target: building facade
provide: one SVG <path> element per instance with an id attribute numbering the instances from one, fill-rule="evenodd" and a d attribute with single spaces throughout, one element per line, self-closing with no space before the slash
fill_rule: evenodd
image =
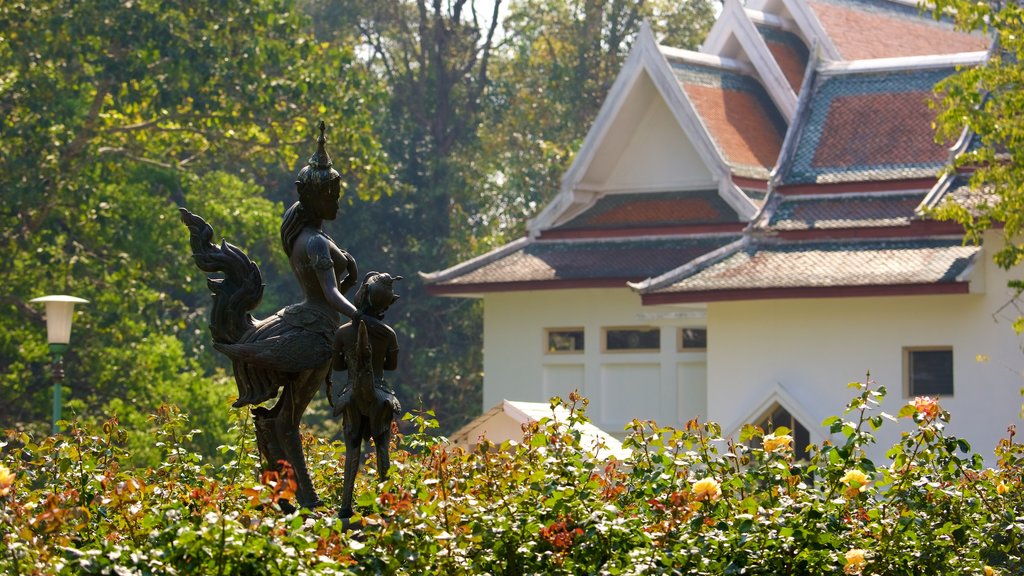
<path id="1" fill-rule="evenodd" d="M 966 192 L 964 175 L 940 176 L 959 146 L 970 146 L 970 136 L 945 145 L 934 142 L 933 87 L 960 67 L 984 62 L 990 42 L 984 37 L 961 33 L 903 1 L 869 0 L 729 0 L 699 52 L 659 46 L 648 28 L 643 29 L 555 197 L 528 225 L 527 236 L 475 259 L 424 276 L 432 294 L 484 299 L 484 407 L 506 400 L 539 401 L 577 389 L 591 400 L 590 415 L 596 425 L 617 434 L 634 417 L 678 426 L 695 417 L 718 421 L 728 435 L 749 421 L 795 429 L 798 445 L 826 438 L 820 421 L 841 411 L 854 393 L 845 384 L 868 377 L 889 390 L 884 409 L 891 413 L 916 395 L 933 395 L 955 416 L 949 431 L 967 438 L 985 454 L 1018 418 L 1024 356 L 1011 324 L 1009 276 L 993 264 L 985 246 L 964 245 L 959 226 L 928 219 L 927 208 Z M 900 426 L 889 425 L 879 436 L 882 447 L 898 439 Z"/>

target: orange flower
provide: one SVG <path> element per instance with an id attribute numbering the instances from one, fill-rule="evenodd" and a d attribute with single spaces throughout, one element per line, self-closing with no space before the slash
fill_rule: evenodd
<path id="1" fill-rule="evenodd" d="M 7 496 L 11 490 L 14 482 L 15 476 L 8 468 L 3 465 L 0 465 L 0 497 Z"/>
<path id="2" fill-rule="evenodd" d="M 924 414 L 924 420 L 929 421 L 934 420 L 938 415 L 940 407 L 936 398 L 923 396 L 914 398 L 913 404 L 916 412 Z"/>
<path id="3" fill-rule="evenodd" d="M 850 549 L 845 555 L 846 564 L 843 571 L 847 574 L 860 574 L 865 566 L 866 565 L 865 552 L 863 549 Z"/>
<path id="4" fill-rule="evenodd" d="M 788 451 L 792 449 L 792 436 L 788 435 L 783 435 L 777 436 L 773 433 L 765 436 L 763 439 L 763 447 L 766 452 Z"/>
<path id="5" fill-rule="evenodd" d="M 708 477 L 695 482 L 692 487 L 696 500 L 700 501 L 705 500 L 716 501 L 721 495 L 721 491 L 720 484 L 713 478 Z"/>

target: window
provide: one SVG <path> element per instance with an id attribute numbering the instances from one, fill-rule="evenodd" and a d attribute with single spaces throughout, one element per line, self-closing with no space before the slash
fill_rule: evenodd
<path id="1" fill-rule="evenodd" d="M 682 328 L 679 330 L 678 341 L 679 351 L 702 351 L 707 349 L 707 328 Z"/>
<path id="2" fill-rule="evenodd" d="M 550 354 L 581 353 L 584 351 L 584 332 L 583 328 L 560 328 L 556 329 L 546 329 L 546 353 Z"/>
<path id="3" fill-rule="evenodd" d="M 611 352 L 656 352 L 660 350 L 660 329 L 656 327 L 625 327 L 621 328 L 604 328 L 604 350 Z"/>
<path id="4" fill-rule="evenodd" d="M 793 445 L 794 453 L 797 458 L 803 458 L 807 456 L 807 449 L 810 443 L 810 437 L 808 429 L 804 426 L 783 407 L 776 402 L 756 423 L 767 434 L 780 427 L 788 428 L 793 439 Z M 759 447 L 762 442 L 758 438 L 753 444 Z"/>
<path id="5" fill-rule="evenodd" d="M 952 347 L 929 347 L 925 348 L 904 348 L 904 384 L 906 397 L 921 396 L 950 396 L 954 394 L 953 371 L 953 360 Z"/>

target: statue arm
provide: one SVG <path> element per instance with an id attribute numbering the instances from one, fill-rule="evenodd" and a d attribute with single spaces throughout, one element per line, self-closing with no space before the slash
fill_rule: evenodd
<path id="1" fill-rule="evenodd" d="M 391 371 L 397 369 L 398 365 L 398 354 L 399 350 L 396 333 L 389 327 L 391 326 L 383 325 L 388 328 L 389 335 L 384 362 L 383 370 Z"/>
<path id="2" fill-rule="evenodd" d="M 331 257 L 329 241 L 326 237 L 316 234 L 309 239 L 306 246 L 308 258 L 314 269 L 319 286 L 326 301 L 331 307 L 352 319 L 356 312 L 356 308 L 344 295 L 340 289 L 337 276 L 335 272 L 333 259 Z"/>

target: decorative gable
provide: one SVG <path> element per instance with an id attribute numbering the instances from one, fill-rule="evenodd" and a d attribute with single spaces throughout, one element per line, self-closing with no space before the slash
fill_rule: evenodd
<path id="1" fill-rule="evenodd" d="M 598 148 L 578 187 L 587 190 L 620 191 L 636 191 L 658 189 L 682 189 L 696 187 L 706 187 L 714 182 L 715 177 L 658 92 L 649 74 L 643 73 L 637 79 L 632 91 Z"/>

